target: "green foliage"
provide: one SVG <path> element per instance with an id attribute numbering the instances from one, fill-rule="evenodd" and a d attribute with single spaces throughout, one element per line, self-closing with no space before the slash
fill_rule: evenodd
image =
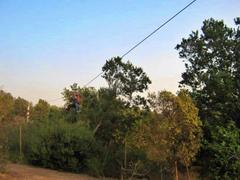
<path id="1" fill-rule="evenodd" d="M 239 101 L 240 87 L 240 35 L 239 37 L 240 31 L 238 22 L 236 18 L 236 28 L 227 27 L 223 21 L 219 21 L 212 19 L 204 20 L 201 34 L 197 31 L 191 33 L 188 39 L 183 38 L 181 44 L 176 45 L 176 48 L 179 52 L 180 58 L 184 59 L 186 70 L 182 75 L 183 79 L 180 84 L 191 88 L 194 99 L 195 100 L 200 111 L 201 119 L 209 121 L 218 124 L 224 123 L 229 120 L 234 121 L 240 126 L 240 116 L 238 112 L 240 111 Z"/>
<path id="2" fill-rule="evenodd" d="M 6 134 L 5 129 L 0 121 L 0 173 L 5 171 L 5 167 L 8 159 L 8 151 L 7 138 Z"/>
<path id="3" fill-rule="evenodd" d="M 217 179 L 215 180 L 224 179 L 228 180 L 233 179 L 239 179 L 240 177 L 240 132 L 233 122 L 232 122 L 228 124 L 226 128 L 220 126 L 214 127 L 212 127 L 211 135 L 211 139 L 208 141 L 204 141 L 205 155 L 206 160 L 202 162 L 203 168 L 203 174 L 207 175 L 208 176 L 212 179 Z"/>
<path id="4" fill-rule="evenodd" d="M 6 132 L 8 139 L 8 144 L 9 148 L 8 151 L 10 155 L 9 158 L 9 160 L 13 162 L 17 162 L 20 161 L 20 157 L 19 144 L 19 126 L 17 125 L 8 125 L 6 128 Z"/>
<path id="5" fill-rule="evenodd" d="M 54 106 L 50 106 L 46 101 L 40 99 L 38 103 L 30 109 L 30 120 L 27 124 L 24 120 L 21 125 L 23 134 L 22 141 L 24 161 L 34 165 L 56 169 L 77 172 L 86 172 L 95 176 L 107 176 L 118 177 L 123 174 L 127 178 L 131 178 L 135 176 L 145 176 L 150 172 L 157 169 L 162 173 L 170 171 L 174 161 L 177 161 L 184 165 L 189 166 L 193 160 L 199 148 L 201 133 L 201 124 L 198 117 L 198 111 L 186 91 L 182 91 L 176 96 L 169 92 L 165 91 L 158 94 L 152 94 L 149 98 L 149 108 L 142 108 L 147 106 L 147 101 L 141 94 L 146 90 L 151 82 L 142 68 L 135 66 L 129 62 L 124 63 L 118 56 L 107 61 L 103 68 L 104 73 L 103 76 L 109 84 L 109 88 L 82 88 L 75 84 L 71 85 L 70 88 L 65 88 L 62 94 L 67 106 L 72 100 L 73 94 L 80 94 L 81 98 L 80 105 L 80 112 L 73 109 L 68 110 Z M 8 136 L 9 140 L 9 151 L 12 160 L 18 160 L 19 150 L 19 125 L 13 125 L 9 130 Z M 14 101 L 13 97 L 13 108 L 9 108 L 8 114 L 21 117 L 26 116 L 26 109 L 29 103 L 23 99 L 19 98 Z"/>
<path id="6" fill-rule="evenodd" d="M 25 131 L 25 146 L 24 150 L 27 160 L 32 164 L 55 169 L 60 169 L 70 171 L 79 172 L 87 167 L 86 159 L 93 153 L 93 149 L 94 140 L 92 132 L 88 128 L 88 127 L 82 124 L 71 124 L 66 122 L 62 120 L 58 120 L 60 121 L 51 122 L 47 124 L 39 123 L 34 124 L 30 124 Z"/>
<path id="7" fill-rule="evenodd" d="M 134 146 L 144 150 L 146 153 L 148 158 L 151 160 L 161 164 L 169 164 L 173 167 L 175 161 L 179 161 L 181 163 L 185 166 L 189 166 L 194 159 L 200 147 L 201 133 L 201 122 L 198 116 L 198 111 L 192 101 L 190 97 L 184 90 L 179 92 L 178 97 L 169 92 L 165 91 L 160 92 L 156 95 L 157 94 L 150 94 L 150 107 L 154 110 L 150 114 L 149 119 L 146 119 L 137 123 L 135 131 L 132 135 L 132 141 Z"/>
<path id="8" fill-rule="evenodd" d="M 38 121 L 42 121 L 47 119 L 49 115 L 50 109 L 50 105 L 44 100 L 40 99 L 37 104 L 33 107 L 33 110 L 31 116 L 31 120 Z"/>
<path id="9" fill-rule="evenodd" d="M 123 150 L 123 145 L 126 135 L 131 129 L 134 122 L 143 117 L 142 111 L 137 107 L 133 107 L 129 108 L 121 99 L 117 97 L 115 89 L 105 88 L 101 88 L 97 90 L 93 88 L 81 88 L 74 84 L 68 89 L 65 88 L 63 94 L 66 100 L 71 96 L 72 92 L 76 92 L 80 94 L 82 98 L 81 105 L 81 110 L 78 114 L 80 118 L 72 123 L 79 122 L 83 122 L 89 125 L 90 129 L 93 131 L 95 138 L 98 143 L 98 155 L 90 158 L 87 162 L 90 168 L 91 174 L 96 175 L 103 174 L 109 176 L 118 176 L 121 170 L 121 166 L 123 162 L 124 153 Z M 66 115 L 70 115 L 75 112 L 66 112 Z"/>
<path id="10" fill-rule="evenodd" d="M 181 90 L 178 94 L 177 99 L 178 111 L 176 115 L 177 117 L 177 122 L 175 126 L 175 128 L 180 128 L 182 133 L 178 134 L 177 143 L 175 143 L 175 147 L 177 150 L 177 156 L 182 164 L 186 166 L 189 166 L 194 159 L 195 161 L 195 157 L 198 152 L 200 148 L 202 135 L 202 123 L 199 118 L 198 115 L 198 109 L 193 102 L 191 97 L 189 95 L 186 90 Z"/>
<path id="11" fill-rule="evenodd" d="M 101 176 L 105 175 L 103 173 L 104 169 L 102 168 L 104 168 L 102 163 L 98 158 L 94 157 L 90 157 L 86 160 L 86 164 L 88 168 L 88 171 L 91 175 L 96 176 Z"/>
<path id="12" fill-rule="evenodd" d="M 148 85 L 152 83 L 142 68 L 134 66 L 133 64 L 128 61 L 125 64 L 120 57 L 114 57 L 106 62 L 102 69 L 104 73 L 102 77 L 106 80 L 109 86 L 109 88 L 115 91 L 117 96 L 121 96 L 127 99 L 125 99 L 129 105 L 140 104 L 144 104 L 144 100 L 139 94 L 134 97 L 134 94 L 139 93 L 141 93 L 148 89 Z"/>
<path id="13" fill-rule="evenodd" d="M 236 27 L 232 28 L 225 25 L 223 21 L 214 20 L 214 19 L 205 20 L 201 29 L 201 33 L 198 31 L 192 32 L 188 38 L 184 38 L 181 43 L 176 46 L 176 48 L 179 52 L 180 58 L 184 59 L 186 70 L 182 75 L 183 80 L 179 83 L 183 86 L 189 87 L 193 98 L 197 105 L 200 117 L 203 121 L 204 139 L 203 147 L 199 159 L 199 163 L 204 162 L 204 169 L 211 178 L 220 179 L 229 179 L 236 178 L 239 173 L 239 164 L 236 158 L 227 160 L 233 152 L 238 152 L 238 150 L 231 148 L 238 148 L 235 143 L 239 141 L 239 137 L 235 135 L 240 125 L 240 95 L 240 27 L 239 18 L 235 18 Z M 229 125 L 235 122 L 237 128 L 233 128 L 235 131 L 230 130 Z M 232 165 L 228 163 L 234 161 Z M 229 148 L 224 148 L 229 146 Z"/>
<path id="14" fill-rule="evenodd" d="M 63 116 L 63 109 L 56 106 L 50 106 L 49 113 L 48 115 L 49 121 L 56 121 L 56 119 L 61 119 Z"/>
<path id="15" fill-rule="evenodd" d="M 137 67 L 128 61 L 125 64 L 120 57 L 114 57 L 106 62 L 102 69 L 103 73 L 102 77 L 106 80 L 109 86 L 109 91 L 111 91 L 112 99 L 115 99 L 115 102 L 122 102 L 117 104 L 118 106 L 116 110 L 114 106 L 111 112 L 111 121 L 110 119 L 111 124 L 108 124 L 108 127 L 114 127 L 113 131 L 110 131 L 112 136 L 114 137 L 114 141 L 119 147 L 125 150 L 119 153 L 124 157 L 124 161 L 119 161 L 119 166 L 126 168 L 128 163 L 127 156 L 127 137 L 131 130 L 135 121 L 139 121 L 142 117 L 141 110 L 142 107 L 146 107 L 146 102 L 145 98 L 141 96 L 141 93 L 148 89 L 148 85 L 152 83 L 149 78 L 146 74 L 141 67 Z M 106 104 L 111 105 L 109 102 Z M 109 130 L 112 128 L 108 128 Z"/>
<path id="16" fill-rule="evenodd" d="M 16 116 L 26 117 L 27 113 L 28 105 L 29 105 L 28 101 L 27 101 L 24 99 L 20 97 L 18 97 L 14 102 L 14 107 L 13 114 Z"/>
<path id="17" fill-rule="evenodd" d="M 11 120 L 12 118 L 12 113 L 14 106 L 14 99 L 10 93 L 7 93 L 2 90 L 0 90 L 0 122 L 5 121 Z"/>

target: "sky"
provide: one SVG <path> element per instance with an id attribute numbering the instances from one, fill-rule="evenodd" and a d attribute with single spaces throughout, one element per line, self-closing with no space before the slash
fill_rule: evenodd
<path id="1" fill-rule="evenodd" d="M 61 92 L 67 87 L 76 82 L 79 86 L 83 86 L 96 75 L 101 72 L 101 68 L 107 60 L 115 56 L 121 56 L 134 45 L 163 23 L 178 11 L 188 4 L 192 0 L 87 0 L 0 0 L 0 88 L 11 93 L 14 97 L 20 96 L 34 103 L 40 98 L 47 100 L 51 104 L 62 106 Z M 191 32 L 200 29 L 204 20 L 209 18 L 222 19 L 229 26 L 234 26 L 233 19 L 240 16 L 239 12 L 240 4 L 240 0 L 197 0 L 194 4 L 124 58 L 124 61 L 130 60 L 134 65 L 141 66 L 148 75 L 152 81 L 149 91 L 153 91 L 168 90 L 174 92 L 178 91 L 178 83 L 181 79 L 181 75 L 184 71 L 184 63 L 179 59 L 177 50 L 175 50 L 175 46 L 180 43 L 182 38 L 187 38 Z M 100 77 L 89 85 L 98 88 L 106 85 L 105 81 Z"/>

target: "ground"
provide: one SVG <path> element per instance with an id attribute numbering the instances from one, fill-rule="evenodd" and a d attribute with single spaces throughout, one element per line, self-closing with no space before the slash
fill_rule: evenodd
<path id="1" fill-rule="evenodd" d="M 41 168 L 26 165 L 14 164 L 9 164 L 7 167 L 7 171 L 4 175 L 0 173 L 0 180 L 98 180 L 98 178 L 91 177 L 87 175 L 81 174 L 76 174 L 64 172 L 60 172 L 58 171 Z M 194 180 L 199 179 L 198 177 L 198 173 L 197 173 L 193 170 L 190 175 L 191 175 L 191 179 Z M 186 175 L 184 176 L 183 174 L 179 174 L 179 178 L 180 180 L 184 180 L 186 179 Z M 99 178 L 102 180 L 113 180 L 115 179 L 109 178 Z M 159 180 L 159 176 L 154 177 L 154 176 L 150 179 Z"/>
<path id="2" fill-rule="evenodd" d="M 0 180 L 97 180 L 97 178 L 91 177 L 87 175 L 76 174 L 63 172 L 41 168 L 34 167 L 25 165 L 15 164 L 8 164 L 7 168 L 7 172 L 4 174 L 0 174 Z"/>

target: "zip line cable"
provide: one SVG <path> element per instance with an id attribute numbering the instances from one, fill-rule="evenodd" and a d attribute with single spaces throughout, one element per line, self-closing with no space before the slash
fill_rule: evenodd
<path id="1" fill-rule="evenodd" d="M 175 14 L 161 25 L 156 29 L 153 31 L 147 36 L 135 45 L 120 57 L 122 58 L 129 54 L 129 53 L 135 49 L 140 45 L 154 34 L 163 27 L 167 24 L 177 16 L 190 6 L 195 2 L 198 0 L 194 0 L 192 1 L 187 5 Z M 85 87 L 89 85 L 91 83 L 101 75 L 104 73 L 102 72 L 100 73 L 93 78 L 87 83 L 83 86 Z"/>
<path id="2" fill-rule="evenodd" d="M 167 20 L 157 28 L 148 35 L 143 39 L 136 44 L 121 56 L 120 58 L 122 58 L 126 56 L 135 49 L 139 46 L 145 41 L 153 35 L 162 28 L 175 18 L 177 16 L 189 7 L 198 0 L 194 0 L 192 1 L 179 11 Z M 103 71 L 102 71 L 84 85 L 84 87 L 88 86 L 90 84 L 100 76 L 103 74 Z M 53 100 L 51 101 L 54 101 L 62 98 L 58 98 Z"/>

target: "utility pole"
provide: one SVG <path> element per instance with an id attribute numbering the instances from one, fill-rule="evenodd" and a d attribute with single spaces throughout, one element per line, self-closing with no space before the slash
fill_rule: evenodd
<path id="1" fill-rule="evenodd" d="M 28 123 L 29 122 L 30 114 L 30 103 L 28 103 L 27 111 L 26 118 L 26 122 Z"/>
<path id="2" fill-rule="evenodd" d="M 19 124 L 19 153 L 20 159 L 21 161 L 23 157 L 22 148 L 22 123 L 24 123 L 24 121 L 20 121 Z M 27 111 L 26 116 L 26 122 L 28 123 L 29 122 L 30 112 L 30 103 L 28 103 Z"/>

